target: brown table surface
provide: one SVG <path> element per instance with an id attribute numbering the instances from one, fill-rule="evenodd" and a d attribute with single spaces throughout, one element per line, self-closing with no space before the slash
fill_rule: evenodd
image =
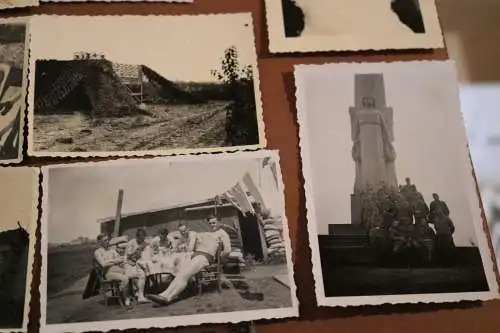
<path id="1" fill-rule="evenodd" d="M 451 304 L 440 304 L 387 305 L 375 307 L 349 308 L 321 308 L 316 305 L 306 222 L 304 193 L 298 142 L 293 75 L 293 64 L 319 64 L 329 62 L 394 61 L 423 60 L 443 60 L 449 57 L 444 49 L 427 51 L 413 50 L 402 51 L 354 52 L 273 55 L 269 53 L 267 35 L 265 27 L 265 10 L 262 0 L 195 0 L 194 4 L 138 3 L 78 3 L 44 4 L 40 7 L 4 11 L 1 16 L 39 14 L 104 15 L 135 15 L 231 13 L 236 12 L 253 12 L 258 60 L 268 148 L 279 149 L 285 188 L 286 209 L 293 252 L 295 279 L 298 290 L 297 294 L 300 304 L 300 319 L 269 320 L 257 322 L 256 327 L 259 333 L 308 332 L 320 333 L 325 332 L 373 333 L 378 332 L 427 332 L 452 333 L 462 332 L 495 333 L 500 332 L 500 300 L 480 303 L 474 302 Z M 40 245 L 38 240 L 32 292 L 29 332 L 38 332 L 40 311 L 38 287 L 40 276 Z M 41 165 L 49 160 L 25 157 L 24 165 Z M 202 329 L 227 332 L 228 328 L 223 325 L 210 325 Z M 200 328 L 181 328 L 179 332 L 199 332 Z M 50 162 L 64 162 L 68 159 L 50 159 Z M 160 331 L 152 328 L 149 332 Z"/>

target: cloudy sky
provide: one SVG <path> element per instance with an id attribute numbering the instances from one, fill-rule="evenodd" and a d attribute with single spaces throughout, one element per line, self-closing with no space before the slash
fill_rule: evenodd
<path id="1" fill-rule="evenodd" d="M 103 53 L 110 60 L 118 63 L 147 65 L 170 80 L 179 81 L 213 81 L 209 71 L 219 68 L 225 49 L 233 45 L 237 47 L 242 65 L 256 65 L 256 59 L 251 14 L 231 14 L 229 15 L 169 16 L 103 16 L 99 17 L 83 16 L 35 16 L 31 23 L 31 60 L 44 59 L 71 60 L 75 52 Z"/>
<path id="2" fill-rule="evenodd" d="M 314 192 L 318 234 L 328 234 L 328 223 L 350 223 L 350 195 L 353 191 L 354 177 L 354 163 L 351 156 L 352 145 L 349 109 L 354 103 L 354 73 L 384 73 L 387 105 L 393 107 L 397 174 L 399 184 L 403 183 L 405 177 L 409 176 L 429 203 L 432 199 L 432 193 L 437 192 L 450 208 L 452 218 L 456 226 L 455 240 L 457 244 L 468 245 L 475 239 L 470 206 L 471 172 L 467 154 L 465 132 L 459 106 L 458 92 L 452 65 L 438 62 L 404 62 L 398 63 L 333 64 L 324 66 L 301 67 L 296 83 L 304 90 L 303 110 L 307 123 L 312 173 L 307 175 L 312 181 Z"/>
<path id="3" fill-rule="evenodd" d="M 278 191 L 269 168 L 259 174 L 262 157 L 246 153 L 242 158 L 216 159 L 193 162 L 185 161 L 169 162 L 169 158 L 159 158 L 151 160 L 141 160 L 132 163 L 121 160 L 108 162 L 104 164 L 94 163 L 78 166 L 56 167 L 43 172 L 48 178 L 48 188 L 44 190 L 48 200 L 48 235 L 50 243 L 57 243 L 70 241 L 80 236 L 95 238 L 99 232 L 98 220 L 114 216 L 119 188 L 124 190 L 122 213 L 127 214 L 170 207 L 176 205 L 210 199 L 225 192 L 241 180 L 245 173 L 249 172 L 271 210 L 276 214 L 282 214 L 282 192 Z"/>

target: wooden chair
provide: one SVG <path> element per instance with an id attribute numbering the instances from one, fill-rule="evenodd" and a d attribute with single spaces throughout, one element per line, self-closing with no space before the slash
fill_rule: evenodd
<path id="1" fill-rule="evenodd" d="M 219 246 L 215 256 L 215 262 L 206 267 L 197 274 L 196 279 L 196 283 L 198 290 L 198 296 L 201 296 L 203 292 L 203 288 L 211 285 L 216 284 L 216 286 L 218 293 L 222 293 L 222 265 L 221 260 L 222 244 L 219 244 Z"/>
<path id="2" fill-rule="evenodd" d="M 121 308 L 124 306 L 123 300 L 121 295 L 120 286 L 120 282 L 116 280 L 107 280 L 105 276 L 104 272 L 101 266 L 95 261 L 93 263 L 96 274 L 99 281 L 99 292 L 102 296 L 106 307 L 108 306 L 108 301 L 110 298 L 117 299 Z"/>

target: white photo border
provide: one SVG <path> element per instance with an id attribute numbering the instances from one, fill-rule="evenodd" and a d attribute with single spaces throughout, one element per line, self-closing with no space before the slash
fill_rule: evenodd
<path id="1" fill-rule="evenodd" d="M 356 51 L 398 49 L 427 49 L 444 48 L 444 41 L 438 17 L 437 8 L 434 0 L 420 0 L 420 6 L 426 30 L 424 34 L 417 34 L 411 39 L 407 35 L 399 36 L 384 36 L 381 38 L 371 38 L 374 36 L 352 36 L 346 35 L 336 36 L 292 37 L 290 38 L 285 36 L 284 22 L 282 4 L 281 0 L 265 0 L 265 9 L 270 53 L 301 53 L 316 52 L 339 51 Z M 349 1 L 346 1 L 344 5 L 349 6 Z"/>
<path id="2" fill-rule="evenodd" d="M 120 159 L 97 162 L 82 162 L 67 164 L 54 164 L 41 167 L 43 196 L 42 201 L 41 228 L 41 282 L 39 287 L 40 297 L 40 332 L 45 333 L 57 333 L 95 331 L 122 330 L 126 329 L 169 328 L 192 325 L 198 325 L 212 323 L 236 323 L 264 319 L 273 319 L 298 317 L 298 300 L 296 294 L 297 290 L 294 278 L 290 233 L 286 216 L 284 194 L 284 185 L 281 170 L 281 166 L 276 168 L 282 210 L 281 212 L 285 242 L 288 276 L 290 284 L 290 295 L 293 306 L 286 308 L 213 313 L 207 314 L 199 314 L 120 320 L 116 320 L 63 324 L 47 324 L 47 280 L 48 276 L 47 267 L 48 243 L 48 217 L 49 207 L 48 198 L 49 170 L 59 168 L 79 168 L 115 165 L 143 165 L 160 160 L 167 162 L 186 161 L 190 162 L 213 161 L 233 159 L 252 159 L 270 157 L 279 165 L 280 161 L 278 150 L 261 150 L 253 152 L 244 152 L 194 156 L 189 155 L 158 157 L 150 159 Z"/>
<path id="3" fill-rule="evenodd" d="M 28 69 L 29 64 L 30 26 L 30 19 L 27 17 L 18 17 L 14 18 L 0 18 L 0 24 L 25 24 L 25 35 L 23 57 L 24 57 L 23 61 L 22 76 L 23 76 L 21 88 L 22 89 L 21 96 L 22 100 L 20 110 L 20 121 L 18 139 L 18 154 L 16 158 L 8 159 L 0 159 L 0 164 L 3 165 L 20 163 L 23 159 L 23 147 L 25 140 L 26 132 L 25 134 L 24 128 L 26 116 L 27 103 L 26 102 L 28 87 L 28 78 L 29 74 Z M 22 7 L 21 5 L 16 7 Z"/>
<path id="4" fill-rule="evenodd" d="M 35 260 L 37 238 L 36 234 L 38 223 L 39 214 L 38 205 L 39 207 L 40 193 L 39 189 L 40 183 L 39 179 L 40 173 L 40 169 L 37 167 L 26 167 L 5 167 L 0 169 L 0 170 L 19 169 L 31 170 L 33 173 L 33 177 L 35 181 L 32 185 L 32 203 L 29 208 L 32 213 L 32 220 L 30 221 L 28 233 L 29 233 L 29 242 L 28 259 L 26 273 L 26 282 L 24 302 L 23 322 L 22 327 L 8 328 L 1 328 L 0 333 L 24 332 L 22 333 L 28 332 L 28 325 L 30 317 L 32 284 L 33 272 L 33 268 Z"/>
<path id="5" fill-rule="evenodd" d="M 467 195 L 471 212 L 473 225 L 489 290 L 484 292 L 439 293 L 431 294 L 408 294 L 332 297 L 325 297 L 324 286 L 319 248 L 317 223 L 315 208 L 314 192 L 311 180 L 312 169 L 309 151 L 309 140 L 307 122 L 307 112 L 304 108 L 303 103 L 305 94 L 301 76 L 310 68 L 320 68 L 326 66 L 361 66 L 366 65 L 371 66 L 378 64 L 382 65 L 428 63 L 441 63 L 445 66 L 449 66 L 455 75 L 454 62 L 450 60 L 444 61 L 423 61 L 364 63 L 346 63 L 311 65 L 294 65 L 294 76 L 296 84 L 296 104 L 299 129 L 299 143 L 303 174 L 309 237 L 309 245 L 311 252 L 312 269 L 314 278 L 316 298 L 319 306 L 336 307 L 372 305 L 410 303 L 440 303 L 466 301 L 490 300 L 500 298 L 499 286 L 496 278 L 494 256 L 489 246 L 487 230 L 484 226 L 480 207 L 481 199 L 477 193 L 473 174 L 473 167 L 469 155 L 465 127 L 457 136 L 457 149 L 461 151 L 463 162 L 462 174 L 463 180 L 467 187 Z M 460 110 L 458 85 L 456 91 L 456 113 Z"/>
<path id="6" fill-rule="evenodd" d="M 8 4 L 0 4 L 0 10 L 6 9 L 17 8 L 21 8 L 30 7 L 39 6 L 40 2 L 39 0 L 22 0 L 20 1 L 14 0 L 13 3 L 6 5 Z"/>
<path id="7" fill-rule="evenodd" d="M 72 152 L 38 151 L 34 148 L 34 95 L 35 68 L 36 60 L 40 60 L 33 53 L 30 45 L 29 54 L 28 98 L 27 115 L 28 123 L 27 152 L 28 156 L 43 157 L 116 157 L 164 156 L 184 154 L 213 153 L 245 151 L 249 151 L 261 149 L 266 147 L 267 143 L 263 113 L 262 94 L 260 90 L 260 79 L 254 28 L 254 22 L 251 12 L 241 12 L 239 13 L 204 14 L 154 15 L 100 15 L 96 16 L 68 15 L 36 15 L 31 18 L 32 22 L 36 22 L 37 17 L 51 17 L 55 19 L 74 16 L 80 18 L 87 18 L 89 22 L 95 19 L 103 19 L 110 18 L 115 20 L 140 19 L 145 20 L 149 18 L 161 18 L 165 19 L 172 18 L 178 19 L 181 18 L 212 17 L 220 20 L 229 17 L 242 16 L 242 24 L 246 18 L 247 21 L 252 30 L 252 39 L 251 39 L 254 62 L 252 65 L 254 84 L 254 95 L 256 110 L 255 109 L 258 131 L 259 143 L 255 144 L 239 146 L 216 147 L 204 148 L 187 148 L 144 150 L 120 151 L 106 151 Z"/>
<path id="8" fill-rule="evenodd" d="M 181 4 L 185 4 L 183 3 L 189 4 L 195 2 L 195 0 L 38 0 L 42 3 L 72 3 L 70 2 L 79 3 L 85 2 L 94 3 L 126 3 L 143 2 L 164 3 Z"/>

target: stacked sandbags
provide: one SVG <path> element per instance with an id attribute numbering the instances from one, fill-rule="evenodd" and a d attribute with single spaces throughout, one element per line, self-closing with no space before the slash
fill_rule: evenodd
<path id="1" fill-rule="evenodd" d="M 285 246 L 283 238 L 283 228 L 281 218 L 277 217 L 271 217 L 263 220 L 263 224 L 264 234 L 266 242 L 268 249 L 268 256 L 282 255 L 286 254 L 285 253 Z"/>

